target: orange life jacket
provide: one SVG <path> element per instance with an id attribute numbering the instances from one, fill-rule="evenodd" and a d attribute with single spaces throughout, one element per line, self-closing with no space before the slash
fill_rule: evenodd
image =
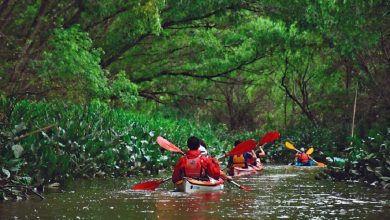
<path id="1" fill-rule="evenodd" d="M 233 158 L 233 162 L 232 167 L 245 167 L 245 159 L 243 154 L 239 155 L 234 155 Z"/>
<path id="2" fill-rule="evenodd" d="M 203 155 L 199 155 L 198 157 L 191 159 L 190 159 L 186 157 L 186 161 L 184 169 L 184 175 L 185 177 L 198 178 L 202 178 L 206 177 L 206 175 L 203 168 L 201 164 L 202 164 L 201 162 L 203 159 Z"/>

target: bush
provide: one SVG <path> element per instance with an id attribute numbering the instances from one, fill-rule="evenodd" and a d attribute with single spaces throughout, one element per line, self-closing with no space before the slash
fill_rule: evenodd
<path id="1" fill-rule="evenodd" d="M 357 137 L 351 139 L 352 147 L 347 149 L 349 153 L 347 162 L 344 167 L 340 168 L 332 167 L 328 172 L 329 175 L 337 179 L 344 180 L 360 180 L 372 185 L 380 185 L 385 188 L 389 188 L 390 186 L 390 129 L 387 129 L 387 131 L 383 132 L 375 130 L 371 130 L 368 137 L 364 139 L 357 138 Z"/>
<path id="2" fill-rule="evenodd" d="M 154 172 L 174 165 L 179 155 L 168 152 L 162 153 L 159 146 L 155 142 L 157 136 L 161 135 L 185 150 L 187 138 L 192 134 L 204 139 L 209 146 L 209 152 L 213 155 L 221 154 L 232 141 L 228 137 L 226 128 L 222 126 L 215 126 L 205 123 L 196 124 L 188 120 L 177 120 L 164 118 L 158 115 L 147 115 L 131 112 L 121 109 L 112 109 L 102 102 L 95 101 L 87 106 L 83 106 L 61 102 L 39 102 L 21 101 L 15 105 L 8 115 L 9 125 L 1 130 L 5 146 L 1 148 L 0 166 L 5 172 L 10 171 L 11 174 L 20 176 L 27 175 L 33 177 L 35 182 L 61 181 L 70 177 L 92 177 L 96 175 L 123 175 L 141 173 L 141 171 Z M 49 126 L 53 127 L 34 133 L 16 141 L 22 135 Z"/>

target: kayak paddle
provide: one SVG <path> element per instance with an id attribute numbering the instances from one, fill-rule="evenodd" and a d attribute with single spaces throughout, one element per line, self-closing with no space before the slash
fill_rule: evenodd
<path id="1" fill-rule="evenodd" d="M 288 149 L 294 150 L 298 152 L 302 153 L 302 152 L 295 148 L 293 144 L 287 141 L 286 140 L 285 145 Z M 325 167 L 326 165 L 324 163 L 318 162 L 315 160 L 309 155 L 308 156 L 309 158 L 315 162 L 318 166 Z"/>
<path id="2" fill-rule="evenodd" d="M 314 148 L 313 147 L 309 148 L 306 152 L 306 154 L 310 155 L 314 152 Z"/>
<path id="3" fill-rule="evenodd" d="M 280 133 L 276 131 L 277 132 L 269 132 L 265 134 L 259 142 L 258 145 L 260 146 L 273 141 L 279 139 L 280 135 Z"/>
<path id="4" fill-rule="evenodd" d="M 247 191 L 252 190 L 252 188 L 243 186 L 244 185 L 241 185 L 231 179 L 226 178 L 229 176 L 226 174 L 221 169 L 221 178 L 230 183 L 231 183 L 239 188 L 244 190 Z"/>
<path id="5" fill-rule="evenodd" d="M 249 139 L 242 142 L 236 146 L 229 152 L 227 153 L 223 156 L 219 158 L 218 159 L 218 160 L 226 157 L 229 156 L 244 154 L 245 152 L 252 151 L 256 146 L 256 142 L 254 140 L 250 139 Z"/>
<path id="6" fill-rule="evenodd" d="M 179 153 L 184 155 L 184 152 L 179 148 L 167 140 L 160 136 L 158 136 L 156 141 L 157 141 L 158 144 L 163 148 L 169 151 Z"/>
<path id="7" fill-rule="evenodd" d="M 252 188 L 243 186 L 244 185 L 241 185 L 232 180 L 226 180 L 230 183 L 231 183 L 239 188 L 244 190 L 247 191 L 252 190 Z"/>
<path id="8" fill-rule="evenodd" d="M 171 179 L 171 177 L 161 180 L 151 180 L 141 183 L 135 185 L 130 189 L 135 190 L 145 190 L 152 191 L 156 189 L 158 187 L 163 183 Z"/>

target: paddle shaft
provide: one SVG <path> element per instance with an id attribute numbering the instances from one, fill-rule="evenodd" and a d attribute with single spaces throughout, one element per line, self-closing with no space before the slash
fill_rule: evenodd
<path id="1" fill-rule="evenodd" d="M 243 186 L 232 180 L 226 180 L 230 183 L 231 183 L 237 187 L 244 190 L 251 190 L 251 188 Z"/>
<path id="2" fill-rule="evenodd" d="M 162 180 L 160 184 L 161 184 L 167 181 L 172 179 L 172 177 L 169 177 L 167 178 L 163 180 Z"/>
<path id="3" fill-rule="evenodd" d="M 242 188 L 241 185 L 240 185 L 234 181 L 232 180 L 228 180 L 228 182 L 229 182 L 236 186 L 240 188 Z"/>

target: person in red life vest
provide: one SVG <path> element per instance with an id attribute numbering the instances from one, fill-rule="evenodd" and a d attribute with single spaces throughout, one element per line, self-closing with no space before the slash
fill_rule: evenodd
<path id="1" fill-rule="evenodd" d="M 212 158 L 208 155 L 207 147 L 207 144 L 201 139 L 199 139 L 200 147 L 198 149 L 201 153 L 201 155 L 203 155 L 207 157 L 208 157 Z M 228 175 L 224 172 L 221 169 L 220 173 L 220 177 L 225 180 L 232 180 L 232 177 Z"/>
<path id="2" fill-rule="evenodd" d="M 175 167 L 172 175 L 172 179 L 173 183 L 175 183 L 180 180 L 184 177 L 190 177 L 195 179 L 208 181 L 211 178 L 218 180 L 220 177 L 220 168 L 218 162 L 215 158 L 208 157 L 201 154 L 201 153 L 198 149 L 200 145 L 199 139 L 193 136 L 187 139 L 187 145 L 189 150 L 185 152 L 185 156 L 179 159 Z"/>
<path id="3" fill-rule="evenodd" d="M 298 151 L 295 156 L 295 165 L 298 166 L 312 166 L 314 161 L 310 160 L 309 155 L 308 156 L 305 152 L 305 149 L 303 148 L 301 148 L 299 153 Z"/>

